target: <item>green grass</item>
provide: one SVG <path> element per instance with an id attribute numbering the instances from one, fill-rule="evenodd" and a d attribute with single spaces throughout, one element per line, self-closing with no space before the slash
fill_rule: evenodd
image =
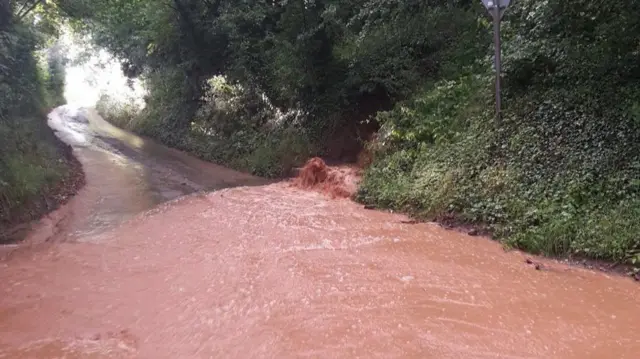
<path id="1" fill-rule="evenodd" d="M 10 222 L 18 217 L 23 218 L 23 208 L 31 201 L 46 194 L 48 190 L 66 176 L 69 170 L 67 163 L 62 160 L 63 155 L 52 142 L 53 135 L 48 136 L 43 132 L 48 130 L 44 119 L 28 118 L 17 121 L 11 125 L 5 122 L 0 122 L 0 135 L 4 140 L 2 153 L 0 157 L 0 222 Z"/>

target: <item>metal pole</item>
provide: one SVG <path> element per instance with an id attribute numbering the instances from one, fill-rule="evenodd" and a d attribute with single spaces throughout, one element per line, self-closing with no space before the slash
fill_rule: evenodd
<path id="1" fill-rule="evenodd" d="M 495 78 L 496 113 L 496 117 L 497 121 L 501 121 L 501 50 L 500 27 L 501 23 L 500 12 L 500 0 L 496 0 L 493 10 L 494 30 L 495 61 L 496 79 Z"/>

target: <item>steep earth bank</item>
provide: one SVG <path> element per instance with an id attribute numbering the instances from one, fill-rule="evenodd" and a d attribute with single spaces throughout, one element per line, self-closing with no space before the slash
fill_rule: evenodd
<path id="1" fill-rule="evenodd" d="M 73 153 L 73 148 L 56 137 L 51 129 L 43 124 L 38 140 L 44 142 L 52 147 L 56 156 L 52 159 L 57 161 L 58 168 L 62 169 L 58 180 L 53 183 L 47 184 L 37 191 L 37 194 L 32 196 L 19 206 L 11 206 L 7 203 L 1 203 L 4 196 L 0 195 L 0 208 L 5 212 L 0 214 L 0 244 L 16 242 L 25 238 L 34 223 L 44 216 L 68 202 L 84 185 L 85 179 L 81 164 L 75 157 Z"/>

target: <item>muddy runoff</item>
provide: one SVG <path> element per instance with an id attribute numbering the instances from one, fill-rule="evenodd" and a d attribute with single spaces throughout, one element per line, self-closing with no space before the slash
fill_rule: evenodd
<path id="1" fill-rule="evenodd" d="M 637 358 L 640 351 L 640 293 L 637 284 L 628 279 L 539 259 L 541 271 L 526 263 L 524 254 L 504 251 L 497 243 L 445 230 L 433 224 L 410 224 L 404 216 L 367 210 L 354 202 L 311 189 L 301 189 L 288 182 L 260 185 L 244 175 L 187 158 L 164 157 L 166 149 L 130 151 L 122 149 L 119 155 L 125 163 L 102 163 L 100 157 L 91 158 L 96 166 L 86 166 L 88 187 L 77 196 L 76 210 L 69 210 L 70 219 L 58 231 L 52 245 L 31 245 L 2 257 L 0 311 L 0 358 Z M 154 183 L 163 172 L 177 187 L 187 178 L 193 190 L 188 196 L 163 194 Z M 137 163 L 144 173 L 149 163 L 168 169 L 138 176 Z M 103 221 L 93 220 L 94 213 L 114 214 Z M 223 188 L 209 193 L 196 189 L 216 186 Z M 110 138 L 112 148 L 125 145 Z M 104 172 L 120 165 L 123 172 Z M 121 181 L 108 187 L 106 180 Z"/>

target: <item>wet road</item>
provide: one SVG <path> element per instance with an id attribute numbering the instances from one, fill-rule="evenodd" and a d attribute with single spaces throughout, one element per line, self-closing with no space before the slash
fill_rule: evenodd
<path id="1" fill-rule="evenodd" d="M 64 106 L 51 113 L 49 117 L 49 124 L 60 138 L 74 147 L 74 153 L 82 164 L 87 177 L 87 185 L 72 204 L 70 209 L 75 214 L 70 216 L 72 223 L 65 226 L 65 236 L 81 240 L 92 240 L 98 234 L 134 216 L 159 204 L 194 192 L 209 191 L 234 186 L 265 184 L 266 181 L 197 159 L 183 153 L 144 139 L 115 127 L 105 121 L 92 109 L 80 109 Z"/>
<path id="2" fill-rule="evenodd" d="M 16 251 L 2 260 L 0 310 L 0 358 L 582 358 L 637 358 L 640 351 L 640 288 L 630 280 L 541 260 L 544 271 L 525 264 L 523 254 L 503 251 L 497 243 L 448 231 L 431 224 L 406 224 L 402 216 L 366 210 L 353 202 L 293 188 L 286 183 L 262 185 L 254 178 L 202 162 L 115 129 L 107 130 L 93 113 L 89 122 L 62 117 L 57 125 L 78 129 L 64 134 L 74 145 L 87 173 L 88 187 L 69 205 L 68 218 L 56 236 L 66 240 Z M 234 186 L 207 194 L 199 193 L 157 205 L 190 192 Z"/>

